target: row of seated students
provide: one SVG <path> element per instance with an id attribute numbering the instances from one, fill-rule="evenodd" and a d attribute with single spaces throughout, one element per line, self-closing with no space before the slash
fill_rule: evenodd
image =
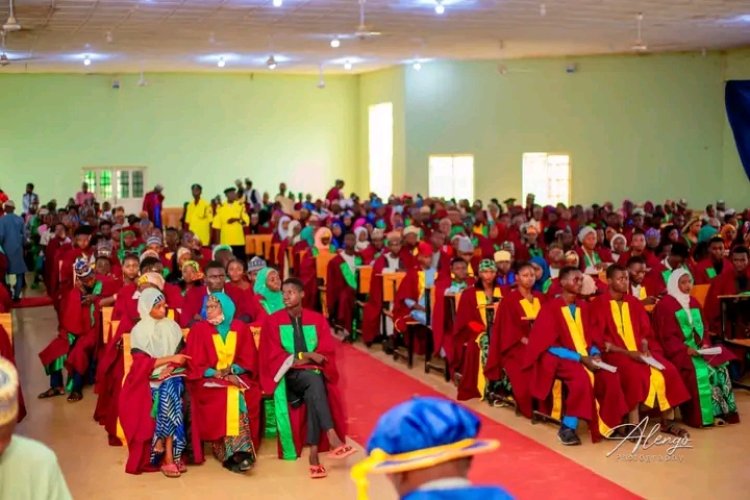
<path id="1" fill-rule="evenodd" d="M 91 228 L 76 228 L 73 242 L 65 238 L 68 227 L 56 225 L 57 248 L 47 252 L 45 276 L 52 276 L 49 291 L 60 314 L 59 334 L 40 355 L 52 383 L 40 398 L 67 394 L 71 403 L 83 398 L 83 384 L 94 381 L 98 398 L 96 418 L 106 428 L 111 444 L 117 444 L 133 428 L 119 404 L 123 399 L 122 377 L 138 363 L 126 367 L 124 337 L 134 331 L 147 310 L 139 306 L 140 293 L 152 286 L 160 290 L 166 306 L 188 340 L 194 329 L 207 329 L 205 350 L 214 352 L 210 362 L 215 373 L 191 369 L 192 358 L 160 359 L 174 355 L 155 351 L 153 371 L 170 373 L 184 364 L 188 382 L 218 374 L 223 383 L 246 375 L 260 385 L 264 403 L 230 403 L 248 412 L 250 430 L 287 412 L 292 419 L 295 407 L 278 403 L 276 393 L 280 379 L 290 384 L 284 395 L 304 399 L 272 363 L 263 362 L 263 338 L 281 338 L 282 353 L 305 354 L 305 345 L 287 342 L 305 327 L 280 328 L 269 336 L 268 320 L 285 306 L 280 294 L 282 276 L 297 276 L 294 287 L 305 311 L 327 309 L 329 322 L 351 339 L 358 331 L 368 345 L 382 340 L 389 351 L 397 346 L 401 335 L 415 323 L 429 327 L 434 353 L 445 358 L 452 372 L 460 373 L 459 398 L 483 397 L 498 387 L 514 395 L 521 412 L 528 415 L 531 400 L 546 401 L 559 380 L 567 390 L 561 440 L 568 445 L 578 441 L 575 431 L 578 417 L 598 424 L 589 426 L 605 434 L 624 420 L 634 421 L 640 403 L 659 407 L 665 415 L 664 431 L 684 435 L 669 410 L 681 404 L 683 422 L 699 425 L 736 421 L 737 417 L 725 370 L 730 355 L 726 349 L 706 360 L 696 352 L 710 343 L 711 333 L 689 300 L 689 278 L 682 279 L 681 265 L 696 266 L 681 240 L 658 246 L 661 256 L 640 245 L 643 232 L 632 231 L 629 248 L 618 248 L 619 260 L 627 255 L 632 281 L 619 293 L 612 284 L 623 281 L 619 275 L 608 278 L 608 287 L 589 275 L 604 270 L 614 257 L 599 240 L 599 232 L 584 226 L 579 235 L 579 245 L 566 251 L 566 242 L 536 243 L 534 224 L 520 224 L 521 239 L 499 236 L 498 224 L 460 223 L 447 217 L 387 233 L 365 224 L 348 231 L 344 223 L 326 227 L 280 218 L 278 230 L 279 249 L 270 257 L 278 272 L 254 259 L 247 263 L 233 259 L 232 249 L 219 245 L 209 252 L 186 229 L 177 247 L 164 244 L 156 231 L 139 243 L 137 232 L 125 229 L 93 245 Z M 227 338 L 208 317 L 228 297 L 243 338 L 260 338 L 260 362 L 236 374 L 224 358 Z M 722 259 L 718 273 L 708 279 L 747 290 L 747 270 L 739 269 L 747 251 L 741 245 L 733 250 L 729 266 Z M 452 315 L 436 299 L 428 323 L 426 289 L 441 297 L 462 293 L 451 329 L 435 319 Z M 214 451 L 230 469 L 245 469 L 254 456 L 244 448 L 227 463 L 226 443 Z M 674 301 L 680 308 L 663 314 L 661 322 L 644 321 L 636 305 L 658 302 L 658 313 Z M 496 320 L 488 331 L 492 317 L 501 318 L 513 308 L 512 296 L 520 309 L 519 330 L 507 335 L 496 331 L 510 322 Z M 362 265 L 372 265 L 371 287 L 358 315 L 357 283 Z M 406 272 L 390 304 L 385 304 L 382 275 L 392 271 Z M 134 431 L 150 432 L 149 464 L 168 446 L 147 425 Z M 287 434 L 269 424 L 260 434 L 278 436 L 281 456 L 290 457 Z M 100 308 L 113 305 L 116 330 L 102 332 Z M 316 261 L 328 255 L 325 292 L 320 294 Z M 642 354 L 657 361 L 664 381 L 661 390 L 650 382 L 659 378 L 642 359 Z M 579 304 L 578 297 L 586 286 L 603 292 L 594 302 Z M 665 328 L 669 324 L 675 334 L 683 332 L 682 346 L 667 346 Z M 339 432 L 333 440 L 337 456 L 351 453 Z M 174 459 L 178 441 L 190 447 L 192 432 L 181 440 L 172 432 L 170 445 Z M 308 418 L 308 435 L 320 435 L 320 419 Z M 621 312 L 605 316 L 607 292 Z M 328 324 L 315 315 L 315 332 L 327 331 Z M 618 367 L 619 374 L 599 368 L 600 359 Z M 197 404 L 182 410 L 201 422 Z M 622 376 L 628 369 L 648 376 L 648 385 L 642 378 Z M 200 425 L 195 425 L 199 440 L 217 442 L 216 436 L 200 434 Z M 311 463 L 312 477 L 326 474 L 318 463 Z M 707 393 L 713 403 L 710 422 L 705 407 Z M 320 366 L 314 356 L 298 360 Z M 263 384 L 264 370 L 271 374 L 271 383 Z M 619 358 L 632 361 L 633 366 L 616 364 Z M 527 283 L 537 300 L 528 300 Z M 231 306 L 220 307 L 225 318 Z M 229 414 L 229 398 L 222 414 Z M 634 387 L 622 385 L 640 379 Z M 709 370 L 706 363 L 723 368 Z M 62 368 L 69 372 L 64 384 Z M 164 473 L 175 475 L 173 466 Z M 334 354 L 321 354 L 328 361 Z M 713 374 L 707 386 L 706 373 Z"/>

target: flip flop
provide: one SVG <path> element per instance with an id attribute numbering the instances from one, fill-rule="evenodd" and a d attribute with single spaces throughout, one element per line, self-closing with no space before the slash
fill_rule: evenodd
<path id="1" fill-rule="evenodd" d="M 188 469 L 185 463 L 181 459 L 179 460 L 175 460 L 175 463 L 178 469 L 178 470 L 181 474 L 185 473 L 189 470 Z"/>
<path id="2" fill-rule="evenodd" d="M 68 402 L 72 403 L 82 401 L 83 397 L 82 393 L 75 391 L 71 392 L 67 399 Z"/>
<path id="3" fill-rule="evenodd" d="M 342 444 L 342 445 L 334 449 L 329 452 L 329 458 L 341 460 L 356 453 L 356 449 L 350 445 L 346 444 Z"/>
<path id="4" fill-rule="evenodd" d="M 324 466 L 320 465 L 311 465 L 310 468 L 310 477 L 313 479 L 323 478 L 327 477 L 327 472 Z"/>
<path id="5" fill-rule="evenodd" d="M 172 478 L 177 478 L 181 475 L 177 465 L 174 463 L 170 464 L 161 465 L 160 470 L 165 477 Z"/>
<path id="6" fill-rule="evenodd" d="M 61 388 L 51 388 L 38 395 L 38 399 L 45 399 L 54 397 L 63 396 L 65 395 L 65 390 Z"/>

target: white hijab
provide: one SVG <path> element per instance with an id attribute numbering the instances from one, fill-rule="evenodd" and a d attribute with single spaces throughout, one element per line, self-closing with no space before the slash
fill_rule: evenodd
<path id="1" fill-rule="evenodd" d="M 284 222 L 288 222 L 292 220 L 288 215 L 284 215 L 280 217 L 277 223 L 277 233 L 279 237 L 279 241 L 284 241 L 287 237 L 289 233 L 289 229 L 284 229 Z"/>
<path id="2" fill-rule="evenodd" d="M 687 270 L 680 268 L 672 272 L 667 284 L 667 290 L 669 295 L 675 298 L 687 313 L 688 318 L 691 318 L 690 309 L 690 295 L 681 291 L 679 288 L 679 281 L 682 276 L 691 274 Z"/>
<path id="3" fill-rule="evenodd" d="M 290 243 L 293 245 L 299 242 L 301 238 L 299 234 L 295 235 L 294 231 L 296 227 L 301 227 L 300 221 L 296 220 L 291 220 L 288 226 L 287 237 L 291 239 Z"/>
<path id="4" fill-rule="evenodd" d="M 164 296 L 158 289 L 148 288 L 143 291 L 138 299 L 138 309 L 141 319 L 131 331 L 131 348 L 140 350 L 155 358 L 169 356 L 175 354 L 179 345 L 183 338 L 181 329 L 174 320 L 167 318 L 157 320 L 151 317 L 150 313 L 156 303 L 164 300 Z"/>
<path id="5" fill-rule="evenodd" d="M 360 234 L 363 233 L 367 234 L 367 228 L 363 227 L 357 227 L 354 232 L 356 239 L 356 251 L 362 251 L 369 247 L 370 243 L 368 240 L 362 241 L 359 240 Z"/>

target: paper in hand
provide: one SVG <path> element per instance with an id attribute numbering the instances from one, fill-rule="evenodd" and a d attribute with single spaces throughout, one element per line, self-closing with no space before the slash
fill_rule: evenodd
<path id="1" fill-rule="evenodd" d="M 278 383 L 285 375 L 292 366 L 294 362 L 294 357 L 295 356 L 291 355 L 285 359 L 274 377 L 274 382 Z"/>
<path id="2" fill-rule="evenodd" d="M 641 359 L 647 364 L 656 369 L 662 371 L 665 369 L 665 366 L 660 362 L 651 356 L 649 356 L 641 355 Z"/>
<path id="3" fill-rule="evenodd" d="M 702 355 L 712 356 L 713 355 L 717 355 L 721 354 L 722 350 L 721 351 L 721 346 L 715 346 L 713 347 L 699 349 L 697 352 Z"/>
<path id="4" fill-rule="evenodd" d="M 617 371 L 617 367 L 599 360 L 592 360 L 593 364 L 599 368 L 612 373 L 616 373 Z"/>

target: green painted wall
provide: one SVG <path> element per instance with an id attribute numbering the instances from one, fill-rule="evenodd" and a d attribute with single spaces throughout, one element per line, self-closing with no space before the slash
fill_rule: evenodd
<path id="1" fill-rule="evenodd" d="M 568 152 L 571 156 L 573 201 L 582 203 L 629 198 L 637 200 L 687 197 L 692 204 L 702 204 L 722 196 L 735 205 L 750 200 L 750 184 L 740 166 L 726 122 L 723 100 L 723 68 L 727 58 L 715 52 L 704 57 L 699 54 L 591 57 L 575 59 L 542 59 L 509 61 L 507 75 L 498 74 L 496 62 L 445 62 L 425 64 L 420 72 L 405 68 L 406 101 L 407 185 L 413 190 L 426 192 L 428 183 L 427 157 L 432 153 L 473 153 L 475 157 L 475 195 L 481 198 L 521 195 L 521 156 L 528 151 Z M 728 57 L 736 74 L 750 75 L 747 57 Z M 572 75 L 565 72 L 567 62 L 578 62 L 578 71 Z"/>
<path id="2" fill-rule="evenodd" d="M 325 90 L 316 89 L 317 76 L 169 74 L 147 75 L 150 85 L 144 88 L 136 86 L 137 75 L 123 76 L 120 90 L 111 89 L 112 76 L 52 74 L 0 75 L 0 187 L 19 200 L 26 181 L 35 182 L 42 201 L 50 198 L 65 199 L 80 188 L 80 169 L 84 166 L 111 165 L 147 165 L 147 187 L 163 183 L 168 205 L 178 205 L 189 197 L 189 184 L 200 181 L 207 196 L 218 193 L 236 178 L 250 176 L 258 189 L 268 189 L 274 196 L 278 183 L 284 179 L 293 191 L 325 192 L 336 177 L 354 177 L 358 160 L 357 101 L 357 79 L 352 77 L 327 77 Z"/>
<path id="3" fill-rule="evenodd" d="M 285 179 L 292 190 L 322 194 L 336 177 L 346 178 L 351 189 L 364 193 L 368 187 L 368 105 L 389 101 L 394 103 L 394 192 L 427 192 L 429 154 L 474 153 L 477 197 L 518 196 L 521 191 L 521 154 L 532 151 L 568 152 L 572 158 L 572 193 L 575 203 L 628 198 L 639 200 L 685 197 L 696 206 L 720 197 L 737 206 L 750 200 L 750 184 L 742 170 L 723 106 L 723 80 L 750 77 L 750 49 L 727 53 L 654 55 L 639 57 L 615 56 L 577 58 L 578 72 L 565 73 L 566 58 L 507 61 L 509 72 L 501 76 L 494 61 L 427 63 L 420 72 L 401 66 L 362 75 L 328 77 L 326 90 L 317 89 L 315 76 L 210 74 L 150 74 L 148 88 L 136 87 L 137 75 L 121 76 L 121 90 L 111 90 L 112 75 L 0 74 L 0 187 L 18 199 L 26 181 L 36 182 L 41 198 L 64 198 L 78 190 L 81 167 L 103 165 L 147 165 L 147 184 L 164 183 L 170 206 L 185 200 L 191 182 L 202 182 L 208 194 L 216 194 L 233 178 L 251 176 L 259 188 L 274 191 L 278 182 Z"/>

